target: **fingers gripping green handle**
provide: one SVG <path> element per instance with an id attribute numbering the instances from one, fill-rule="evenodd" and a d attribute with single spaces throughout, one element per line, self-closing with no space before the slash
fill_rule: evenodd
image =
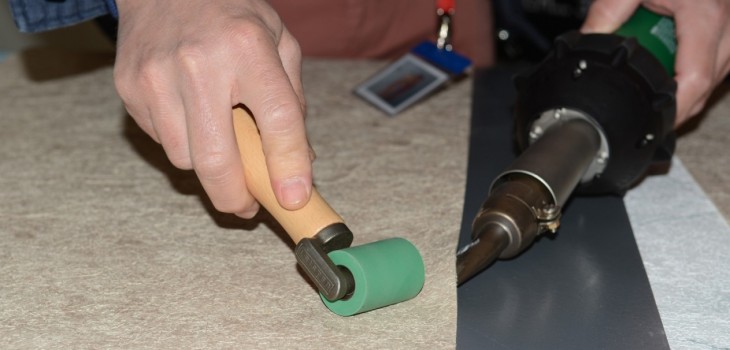
<path id="1" fill-rule="evenodd" d="M 617 35 L 636 38 L 641 45 L 653 54 L 671 76 L 674 76 L 674 66 L 677 47 L 675 28 L 675 24 L 672 18 L 660 15 L 650 11 L 644 7 L 640 7 L 631 18 L 616 31 Z"/>

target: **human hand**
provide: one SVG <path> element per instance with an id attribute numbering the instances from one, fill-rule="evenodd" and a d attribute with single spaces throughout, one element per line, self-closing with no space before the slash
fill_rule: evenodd
<path id="1" fill-rule="evenodd" d="M 127 110 L 142 129 L 163 147 L 171 163 L 180 169 L 194 169 L 216 209 L 250 219 L 260 208 L 247 189 L 232 123 L 232 106 L 243 103 L 251 110 L 259 129 L 273 190 L 279 203 L 286 209 L 298 209 L 306 204 L 311 193 L 311 164 L 313 156 L 308 144 L 304 122 L 305 105 L 300 75 L 301 53 L 297 41 L 286 29 L 276 13 L 265 0 L 230 0 L 218 1 L 196 0 L 116 0 L 120 16 L 116 64 L 114 70 L 115 84 Z"/>
<path id="2" fill-rule="evenodd" d="M 595 0 L 592 5 L 581 31 L 585 33 L 609 33 L 615 31 L 632 15 L 640 4 L 657 13 L 674 17 L 678 44 L 675 66 L 675 79 L 678 85 L 677 96 L 677 113 L 675 127 L 680 125 L 702 110 L 713 89 L 724 79 L 730 69 L 730 0 L 706 0 L 700 1 L 682 0 Z"/>

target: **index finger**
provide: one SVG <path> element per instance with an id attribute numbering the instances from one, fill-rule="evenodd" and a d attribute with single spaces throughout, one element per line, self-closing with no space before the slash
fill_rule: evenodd
<path id="1" fill-rule="evenodd" d="M 640 0 L 596 0 L 591 5 L 585 21 L 581 28 L 581 32 L 586 33 L 611 33 L 620 27 L 637 9 L 640 4 Z"/>
<path id="2" fill-rule="evenodd" d="M 291 210 L 300 208 L 306 204 L 311 194 L 312 179 L 310 154 L 304 121 L 304 113 L 300 99 L 284 68 L 275 43 L 271 40 L 264 42 L 259 41 L 254 45 L 243 45 L 253 50 L 246 57 L 246 62 L 242 64 L 243 68 L 239 72 L 236 83 L 237 99 L 244 103 L 252 112 L 260 132 L 263 149 L 274 193 L 280 205 Z"/>
<path id="3" fill-rule="evenodd" d="M 698 112 L 709 95 L 712 88 L 719 42 L 721 37 L 722 20 L 716 17 L 721 14 L 712 6 L 694 6 L 690 5 L 675 9 L 676 33 L 678 44 L 675 64 L 676 78 L 678 84 L 677 99 L 677 124 L 683 122 L 693 114 Z"/>

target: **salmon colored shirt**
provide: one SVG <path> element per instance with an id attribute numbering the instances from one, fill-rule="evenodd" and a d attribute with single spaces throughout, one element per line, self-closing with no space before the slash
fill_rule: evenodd
<path id="1" fill-rule="evenodd" d="M 400 56 L 425 39 L 435 40 L 437 27 L 436 0 L 268 0 L 277 11 L 287 28 L 298 41 L 305 56 L 341 58 L 394 58 Z M 456 0 L 456 11 L 453 17 L 453 45 L 456 50 L 466 55 L 478 66 L 488 66 L 494 62 L 492 26 L 490 0 Z"/>

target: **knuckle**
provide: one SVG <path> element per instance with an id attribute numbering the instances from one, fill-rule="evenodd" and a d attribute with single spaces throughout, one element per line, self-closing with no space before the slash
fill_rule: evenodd
<path id="1" fill-rule="evenodd" d="M 213 199 L 212 202 L 214 206 L 218 211 L 226 213 L 239 213 L 250 212 L 256 209 L 256 202 L 251 195 L 237 197 L 235 200 L 231 199 Z"/>
<path id="2" fill-rule="evenodd" d="M 179 156 L 173 156 L 169 157 L 170 160 L 173 165 L 179 169 L 185 170 L 189 170 L 192 169 L 192 165 L 190 160 L 188 156 L 183 156 L 177 155 Z"/>
<path id="3" fill-rule="evenodd" d="M 715 26 L 722 27 L 727 19 L 727 6 L 723 4 L 723 5 L 716 3 L 714 4 L 714 8 L 706 12 L 705 24 Z"/>
<path id="4" fill-rule="evenodd" d="M 308 107 L 306 100 L 302 98 L 300 98 L 299 101 L 301 111 L 306 111 Z M 303 117 L 306 118 L 306 113 L 303 112 Z"/>
<path id="5" fill-rule="evenodd" d="M 302 57 L 301 47 L 298 41 L 293 37 L 289 35 L 285 35 L 281 41 L 282 50 L 293 60 L 297 62 L 301 61 Z"/>
<path id="6" fill-rule="evenodd" d="M 290 49 L 294 56 L 297 60 L 301 60 L 302 56 L 302 52 L 301 47 L 298 41 L 292 37 L 292 40 L 288 41 L 287 42 L 287 46 L 291 48 Z"/>
<path id="7" fill-rule="evenodd" d="M 691 108 L 688 114 L 688 117 L 690 117 L 698 114 L 705 108 L 707 100 L 705 99 L 701 99 Z"/>
<path id="8" fill-rule="evenodd" d="M 709 70 L 705 69 L 705 70 L 695 72 L 691 74 L 686 78 L 685 82 L 688 88 L 702 94 L 706 91 L 711 89 L 713 85 L 713 73 Z"/>
<path id="9" fill-rule="evenodd" d="M 718 17 L 723 18 L 727 18 L 727 17 L 730 12 L 730 3 L 727 1 L 715 1 L 711 3 L 715 4 L 714 5 L 714 8 L 712 12 L 716 13 Z"/>
<path id="10" fill-rule="evenodd" d="M 137 65 L 133 68 L 125 67 L 114 70 L 114 80 L 115 86 L 120 96 L 124 100 L 133 100 L 140 96 L 142 91 L 146 91 L 156 93 L 161 89 L 161 83 L 164 79 L 164 75 L 163 64 L 157 60 L 147 58 L 139 61 Z"/>
<path id="11" fill-rule="evenodd" d="M 122 63 L 118 63 L 114 68 L 114 84 L 121 98 L 130 100 L 140 98 L 143 91 L 156 91 L 160 86 L 159 82 L 163 80 L 164 69 L 164 63 L 153 53 L 146 53 L 128 62 Z"/>
<path id="12" fill-rule="evenodd" d="M 175 59 L 181 67 L 183 69 L 189 73 L 195 74 L 200 72 L 206 64 L 206 54 L 204 49 L 199 45 L 191 43 L 187 43 L 179 45 L 174 54 Z"/>
<path id="13" fill-rule="evenodd" d="M 590 8 L 591 15 L 595 18 L 606 18 L 614 20 L 616 15 L 611 4 L 605 1 L 595 1 Z"/>
<path id="14" fill-rule="evenodd" d="M 267 29 L 267 27 L 259 20 L 248 20 L 246 21 L 240 21 L 227 27 L 226 30 L 226 36 L 229 41 L 248 48 L 254 47 L 259 44 L 263 40 L 270 40 L 273 33 Z"/>
<path id="15" fill-rule="evenodd" d="M 228 180 L 228 178 L 231 173 L 231 165 L 227 162 L 227 158 L 222 153 L 216 152 L 209 152 L 194 156 L 192 160 L 193 166 L 200 179 L 205 183 L 215 186 L 224 185 Z"/>
<path id="16" fill-rule="evenodd" d="M 135 90 L 133 87 L 133 83 L 130 75 L 118 67 L 115 67 L 113 73 L 113 78 L 114 84 L 118 94 L 126 104 L 131 98 Z"/>
<path id="17" fill-rule="evenodd" d="M 138 77 L 137 78 L 141 87 L 143 88 L 143 91 L 159 92 L 160 88 L 160 83 L 163 79 L 163 73 L 161 65 L 156 62 L 152 61 L 147 61 L 139 67 Z"/>
<path id="18" fill-rule="evenodd" d="M 699 9 L 695 15 L 695 19 L 699 19 L 697 17 L 701 16 L 701 21 L 696 21 L 692 24 L 705 28 L 712 28 L 712 30 L 717 30 L 726 26 L 730 12 L 730 2 L 724 0 L 720 1 L 708 1 L 704 2 L 702 7 Z M 675 13 L 679 12 L 690 6 L 695 6 L 695 4 L 691 2 L 685 2 L 674 6 L 677 7 Z"/>
<path id="19" fill-rule="evenodd" d="M 301 104 L 299 100 L 295 101 L 275 104 L 265 111 L 266 121 L 265 121 L 267 132 L 277 135 L 286 135 L 294 132 L 296 127 L 300 123 L 296 123 L 297 119 L 301 116 L 301 112 L 300 108 Z"/>
<path id="20" fill-rule="evenodd" d="M 172 164 L 176 167 L 180 169 L 187 170 L 192 169 L 192 162 L 188 153 L 184 151 L 184 150 L 180 142 L 176 142 L 169 137 L 164 141 L 162 142 L 164 147 L 167 151 L 168 158 Z"/>
<path id="21" fill-rule="evenodd" d="M 662 8 L 671 8 L 675 7 L 674 0 L 652 0 L 648 1 L 645 1 L 645 4 L 651 6 Z"/>

